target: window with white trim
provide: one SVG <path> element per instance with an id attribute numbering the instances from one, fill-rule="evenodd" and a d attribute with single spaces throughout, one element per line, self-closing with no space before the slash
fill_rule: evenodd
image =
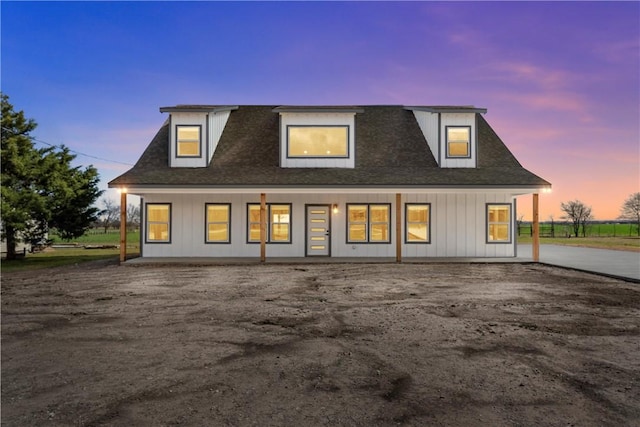
<path id="1" fill-rule="evenodd" d="M 268 203 L 266 209 L 267 221 L 266 219 L 267 234 L 266 243 L 291 243 L 291 204 L 272 203 Z M 260 204 L 247 204 L 248 233 L 247 240 L 250 243 L 260 243 Z"/>
<path id="2" fill-rule="evenodd" d="M 386 243 L 390 242 L 390 234 L 391 204 L 347 204 L 347 243 Z"/>
<path id="3" fill-rule="evenodd" d="M 511 204 L 487 204 L 487 243 L 511 243 Z"/>
<path id="4" fill-rule="evenodd" d="M 230 218 L 231 204 L 212 203 L 208 203 L 205 205 L 206 213 L 206 235 L 205 239 L 206 243 L 230 243 Z"/>

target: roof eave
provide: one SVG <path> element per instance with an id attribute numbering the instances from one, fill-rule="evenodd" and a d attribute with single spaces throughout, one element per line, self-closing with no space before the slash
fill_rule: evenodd
<path id="1" fill-rule="evenodd" d="M 158 110 L 162 113 L 187 112 L 197 112 L 216 113 L 220 112 L 237 110 L 240 106 L 197 106 L 181 105 L 170 107 L 162 107 Z"/>
<path id="2" fill-rule="evenodd" d="M 403 107 L 407 110 L 416 111 L 421 111 L 435 113 L 476 113 L 485 114 L 488 109 L 479 107 L 469 106 L 408 106 Z"/>

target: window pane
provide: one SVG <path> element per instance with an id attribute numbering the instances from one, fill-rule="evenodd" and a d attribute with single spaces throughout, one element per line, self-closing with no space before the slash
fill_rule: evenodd
<path id="1" fill-rule="evenodd" d="M 387 205 L 370 205 L 370 222 L 389 222 L 389 211 L 390 207 Z"/>
<path id="2" fill-rule="evenodd" d="M 177 129 L 177 135 L 178 141 L 190 140 L 193 141 L 199 141 L 200 137 L 200 127 L 196 126 L 179 126 Z"/>
<path id="3" fill-rule="evenodd" d="M 509 241 L 509 224 L 489 224 L 489 241 Z"/>
<path id="4" fill-rule="evenodd" d="M 274 224 L 271 228 L 271 241 L 289 241 L 289 224 Z"/>
<path id="5" fill-rule="evenodd" d="M 348 218 L 349 222 L 367 222 L 367 206 L 363 205 L 348 205 Z"/>
<path id="6" fill-rule="evenodd" d="M 249 222 L 260 222 L 260 205 L 249 205 L 249 210 L 248 214 L 249 218 Z"/>
<path id="7" fill-rule="evenodd" d="M 288 126 L 288 156 L 293 157 L 346 157 L 348 153 L 348 126 Z"/>
<path id="8" fill-rule="evenodd" d="M 374 242 L 375 241 L 389 241 L 388 230 L 388 224 L 371 224 L 371 234 L 370 241 Z"/>
<path id="9" fill-rule="evenodd" d="M 199 156 L 200 145 L 199 142 L 185 142 L 183 141 L 178 143 L 178 156 Z"/>
<path id="10" fill-rule="evenodd" d="M 447 127 L 447 141 L 452 142 L 469 142 L 469 135 L 470 129 L 467 127 Z"/>
<path id="11" fill-rule="evenodd" d="M 489 206 L 489 222 L 509 222 L 509 213 L 510 207 L 506 205 L 501 206 Z"/>
<path id="12" fill-rule="evenodd" d="M 229 205 L 208 205 L 207 210 L 207 222 L 229 222 Z"/>
<path id="13" fill-rule="evenodd" d="M 349 241 L 353 242 L 356 241 L 366 241 L 366 224 L 349 224 Z"/>
<path id="14" fill-rule="evenodd" d="M 468 148 L 468 144 L 466 143 L 461 143 L 455 142 L 453 143 L 449 143 L 449 156 L 467 156 L 469 155 Z"/>
<path id="15" fill-rule="evenodd" d="M 407 222 L 427 222 L 428 214 L 428 206 L 424 205 L 424 206 L 409 205 L 407 208 Z"/>
<path id="16" fill-rule="evenodd" d="M 168 224 L 157 223 L 153 223 L 148 225 L 149 234 L 148 235 L 148 241 L 169 241 L 169 228 Z"/>
<path id="17" fill-rule="evenodd" d="M 271 215 L 273 223 L 289 223 L 289 205 L 271 205 Z"/>
<path id="18" fill-rule="evenodd" d="M 208 224 L 208 241 L 212 241 L 227 242 L 229 239 L 228 228 L 228 224 Z"/>
<path id="19" fill-rule="evenodd" d="M 249 236 L 249 241 L 260 241 L 260 224 L 258 223 L 252 223 L 251 225 L 250 223 Z"/>
<path id="20" fill-rule="evenodd" d="M 412 242 L 424 242 L 428 241 L 428 228 L 426 224 L 420 223 L 409 223 L 407 226 L 407 241 Z"/>
<path id="21" fill-rule="evenodd" d="M 169 222 L 169 205 L 147 205 L 147 220 L 150 222 Z"/>

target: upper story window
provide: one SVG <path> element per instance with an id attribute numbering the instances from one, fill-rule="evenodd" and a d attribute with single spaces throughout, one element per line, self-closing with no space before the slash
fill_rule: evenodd
<path id="1" fill-rule="evenodd" d="M 471 157 L 470 145 L 471 139 L 471 126 L 446 126 L 446 156 L 450 158 L 467 158 Z"/>
<path id="2" fill-rule="evenodd" d="M 176 157 L 201 157 L 201 125 L 176 125 Z"/>
<path id="3" fill-rule="evenodd" d="M 276 108 L 272 111 L 279 114 L 280 146 L 280 167 L 285 168 L 354 168 L 356 152 L 356 115 L 365 111 L 361 108 L 350 106 L 284 106 Z"/>
<path id="4" fill-rule="evenodd" d="M 297 126 L 291 125 L 287 127 L 287 157 L 292 158 L 296 157 L 305 158 L 341 158 L 348 157 L 349 153 L 349 126 Z"/>

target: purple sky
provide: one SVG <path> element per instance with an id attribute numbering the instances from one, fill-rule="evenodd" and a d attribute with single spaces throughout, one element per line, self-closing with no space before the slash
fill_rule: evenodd
<path id="1" fill-rule="evenodd" d="M 578 199 L 591 206 L 597 219 L 617 218 L 621 204 L 631 193 L 640 191 L 640 2 L 365 2 L 184 2 L 15 2 L 1 1 L 2 89 L 15 107 L 40 124 L 33 134 L 38 140 L 64 145 L 88 155 L 134 164 L 165 119 L 157 108 L 181 103 L 232 104 L 349 104 L 472 105 L 489 109 L 485 117 L 525 167 L 553 183 L 553 193 L 541 195 L 541 219 L 560 218 L 560 202 Z M 78 164 L 97 166 L 103 185 L 129 168 L 125 165 L 79 155 Z M 530 198 L 519 201 L 520 213 L 530 218 Z"/>

